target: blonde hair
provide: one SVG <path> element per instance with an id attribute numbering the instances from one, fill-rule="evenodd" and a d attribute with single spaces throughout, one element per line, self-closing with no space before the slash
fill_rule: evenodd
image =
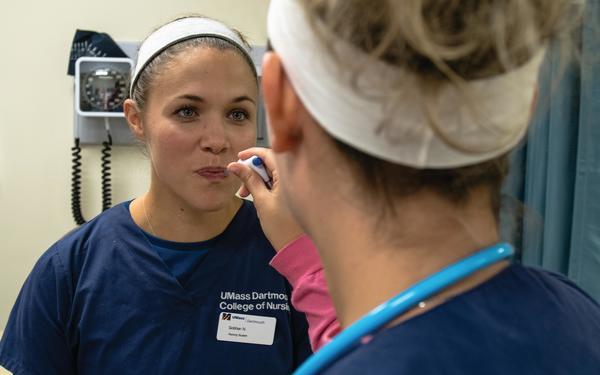
<path id="1" fill-rule="evenodd" d="M 323 25 L 329 34 L 321 33 L 324 43 L 335 43 L 333 37 L 344 40 L 359 48 L 371 57 L 415 72 L 422 81 L 453 81 L 459 79 L 469 80 L 489 77 L 512 69 L 523 64 L 543 45 L 549 40 L 559 38 L 569 41 L 571 28 L 578 24 L 581 13 L 580 2 L 569 0 L 400 0 L 300 0 L 310 19 Z"/>
<path id="2" fill-rule="evenodd" d="M 578 24 L 580 9 L 572 0 L 412 0 L 301 0 L 315 30 L 325 44 L 333 45 L 336 40 L 342 39 L 366 53 L 370 60 L 380 60 L 414 73 L 423 92 L 423 111 L 428 115 L 430 128 L 449 145 L 465 152 L 475 151 L 461 144 L 460 140 L 450 138 L 444 132 L 436 113 L 434 99 L 440 86 L 449 83 L 455 85 L 463 95 L 465 105 L 479 118 L 485 117 L 478 113 L 477 97 L 472 96 L 464 81 L 491 77 L 511 70 L 524 64 L 544 45 L 551 39 L 569 40 L 572 26 Z M 385 107 L 393 108 L 393 102 L 403 97 L 403 80 L 400 74 L 389 91 L 381 95 L 390 101 Z M 338 59 L 340 68 L 350 70 L 358 83 L 358 77 L 367 64 L 358 65 L 352 61 Z M 336 48 L 328 48 L 335 55 Z M 479 126 L 485 126 L 482 118 Z"/>
<path id="3" fill-rule="evenodd" d="M 569 45 L 572 29 L 580 23 L 581 3 L 570 0 L 305 0 L 299 0 L 313 26 L 313 30 L 336 59 L 340 69 L 348 70 L 358 83 L 358 78 L 367 64 L 360 65 L 336 55 L 334 44 L 341 39 L 367 54 L 369 61 L 379 60 L 413 73 L 423 91 L 422 100 L 424 112 L 428 114 L 429 126 L 452 147 L 469 152 L 457 139 L 449 139 L 440 128 L 433 104 L 438 88 L 446 84 L 456 85 L 464 95 L 464 104 L 477 110 L 477 98 L 470 97 L 465 81 L 491 77 L 511 70 L 524 64 L 543 46 L 551 40 L 560 39 L 563 46 Z M 392 200 L 414 193 L 424 187 L 432 188 L 454 202 L 465 202 L 473 188 L 484 185 L 491 187 L 492 207 L 498 213 L 500 188 L 507 171 L 506 155 L 476 165 L 450 169 L 429 169 L 421 170 L 391 163 L 372 157 L 336 140 L 337 146 L 362 177 L 362 184 L 373 192 L 370 197 L 383 197 L 383 209 L 393 208 Z M 399 78 L 382 97 L 393 102 L 402 98 L 403 83 Z"/>

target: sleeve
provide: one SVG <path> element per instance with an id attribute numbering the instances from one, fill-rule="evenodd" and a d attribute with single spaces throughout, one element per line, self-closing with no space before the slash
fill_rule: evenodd
<path id="1" fill-rule="evenodd" d="M 287 245 L 272 259 L 270 264 L 289 281 L 293 288 L 291 301 L 294 308 L 305 314 L 309 326 L 308 330 L 312 349 L 315 351 L 330 341 L 341 329 L 327 288 L 322 265 L 315 246 L 308 236 L 304 235 Z"/>
<path id="2" fill-rule="evenodd" d="M 50 248 L 38 261 L 23 285 L 11 312 L 2 338 L 0 342 L 0 364 L 15 375 L 75 374 L 74 357 L 67 342 L 65 331 L 65 323 L 67 319 L 71 299 L 71 295 L 65 272 L 55 248 Z"/>
<path id="3" fill-rule="evenodd" d="M 291 319 L 294 348 L 294 369 L 296 369 L 307 359 L 312 355 L 311 345 L 307 331 L 308 331 L 308 325 L 306 317 L 304 314 L 298 311 L 291 305 Z"/>

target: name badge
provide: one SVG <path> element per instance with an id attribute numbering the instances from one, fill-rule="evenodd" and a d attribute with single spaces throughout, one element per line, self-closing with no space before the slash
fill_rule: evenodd
<path id="1" fill-rule="evenodd" d="M 273 345 L 276 322 L 276 318 L 270 317 L 221 312 L 219 316 L 217 335 L 217 340 L 222 341 L 234 342 L 264 345 Z"/>

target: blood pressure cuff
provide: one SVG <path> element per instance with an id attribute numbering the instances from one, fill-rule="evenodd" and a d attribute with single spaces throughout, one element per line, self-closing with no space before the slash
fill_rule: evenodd
<path id="1" fill-rule="evenodd" d="M 125 53 L 109 35 L 105 33 L 100 33 L 93 31 L 81 30 L 77 29 L 73 39 L 68 66 L 68 75 L 74 76 L 75 72 L 75 64 L 77 59 L 84 56 L 99 57 L 128 57 Z"/>

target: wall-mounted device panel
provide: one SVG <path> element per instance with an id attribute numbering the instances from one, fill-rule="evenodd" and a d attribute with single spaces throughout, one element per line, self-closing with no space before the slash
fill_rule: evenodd
<path id="1" fill-rule="evenodd" d="M 75 105 L 78 116 L 97 117 L 123 117 L 123 103 L 127 97 L 130 79 L 130 75 L 133 65 L 133 60 L 126 58 L 92 57 L 81 57 L 76 61 L 75 78 Z"/>
<path id="2" fill-rule="evenodd" d="M 139 43 L 124 42 L 117 44 L 130 58 L 90 57 L 81 57 L 77 59 L 75 67 L 74 104 L 74 137 L 79 139 L 79 143 L 83 146 L 88 145 L 100 145 L 107 140 L 107 126 L 109 127 L 113 145 L 131 145 L 136 143 L 135 139 L 131 133 L 124 117 L 122 106 L 123 102 L 128 96 L 131 73 L 136 56 Z"/>

